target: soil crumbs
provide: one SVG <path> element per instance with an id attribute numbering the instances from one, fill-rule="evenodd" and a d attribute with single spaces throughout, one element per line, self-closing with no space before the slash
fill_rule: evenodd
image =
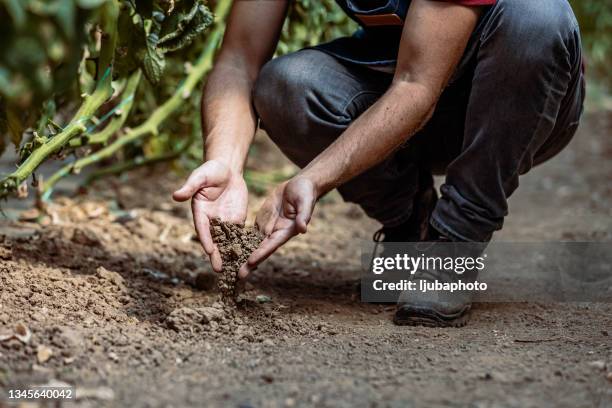
<path id="1" fill-rule="evenodd" d="M 253 332 L 237 312 L 237 302 L 239 287 L 237 274 L 240 267 L 257 247 L 262 240 L 260 233 L 253 227 L 247 227 L 240 225 L 222 222 L 216 219 L 212 219 L 210 228 L 213 240 L 219 251 L 223 262 L 223 270 L 217 280 L 220 297 L 219 301 L 215 302 L 210 306 L 196 307 L 183 307 L 173 310 L 166 320 L 168 327 L 178 331 L 185 330 L 191 330 L 195 327 L 199 327 L 209 332 L 208 334 L 214 336 L 220 333 L 226 335 L 231 334 L 237 337 L 250 340 L 254 339 Z"/>
<path id="2" fill-rule="evenodd" d="M 612 304 L 568 303 L 476 304 L 469 324 L 460 330 L 394 326 L 391 321 L 394 306 L 361 304 L 355 287 L 359 276 L 359 241 L 369 239 L 378 226 L 355 207 L 330 196 L 318 205 L 307 234 L 294 239 L 251 274 L 231 312 L 220 298 L 217 279 L 230 295 L 232 278 L 213 274 L 194 234 L 188 205 L 172 203 L 169 197 L 179 178 L 133 174 L 129 183 L 100 182 L 94 195 L 72 198 L 58 197 L 45 214 L 26 214 L 23 221 L 2 220 L 0 234 L 0 406 L 18 405 L 6 399 L 8 390 L 38 385 L 76 385 L 77 398 L 64 406 L 197 407 L 290 407 L 294 406 L 347 407 L 395 406 L 400 407 L 612 407 Z M 510 216 L 499 240 L 610 240 L 610 190 L 607 176 L 612 173 L 611 115 L 591 115 L 568 151 L 522 178 L 520 190 L 511 201 Z M 222 250 L 238 264 L 251 248 L 231 249 L 242 232 L 218 226 L 233 239 L 223 241 Z M 256 209 L 261 197 L 252 197 L 251 208 Z M 550 214 L 550 203 L 555 202 L 555 215 Z M 48 406 L 38 401 L 27 406 Z"/>
<path id="3" fill-rule="evenodd" d="M 250 255 L 258 246 L 262 239 L 261 235 L 256 228 L 221 222 L 220 220 L 214 219 L 211 222 L 211 235 L 221 255 L 223 263 L 223 270 L 218 282 L 222 298 L 227 304 L 235 301 L 237 295 L 236 291 L 237 287 L 237 274 L 241 265 L 245 263 Z"/>

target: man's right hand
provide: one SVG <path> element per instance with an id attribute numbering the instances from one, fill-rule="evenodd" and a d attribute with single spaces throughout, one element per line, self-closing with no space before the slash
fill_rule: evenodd
<path id="1" fill-rule="evenodd" d="M 193 171 L 183 186 L 173 193 L 173 199 L 182 202 L 191 198 L 192 209 L 195 227 L 200 241 L 211 262 L 213 268 L 217 273 L 222 271 L 222 260 L 218 249 L 214 243 L 210 231 L 210 219 L 217 218 L 226 222 L 244 224 L 247 215 L 248 193 L 246 184 L 241 174 L 232 171 L 228 166 L 217 160 L 209 160 Z"/>

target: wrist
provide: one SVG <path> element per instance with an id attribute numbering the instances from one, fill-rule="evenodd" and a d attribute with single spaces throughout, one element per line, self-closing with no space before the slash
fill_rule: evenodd
<path id="1" fill-rule="evenodd" d="M 227 169 L 232 175 L 238 175 L 243 176 L 244 165 L 242 163 L 227 157 L 210 155 L 206 154 L 203 162 L 213 161 L 217 162 Z"/>
<path id="2" fill-rule="evenodd" d="M 249 148 L 251 144 L 253 137 L 250 133 L 241 133 L 232 128 L 230 129 L 223 129 L 216 127 L 205 133 L 204 160 L 206 161 L 213 160 L 217 161 L 225 166 L 234 174 L 243 174 L 245 164 Z"/>
<path id="3" fill-rule="evenodd" d="M 228 169 L 233 174 L 243 175 L 243 173 L 246 156 L 233 149 L 222 146 L 221 147 L 209 146 L 205 146 L 204 161 L 214 161 L 219 163 Z"/>
<path id="4" fill-rule="evenodd" d="M 324 195 L 336 187 L 331 180 L 327 178 L 324 174 L 315 170 L 306 167 L 293 178 L 303 178 L 307 179 L 312 183 L 317 199 Z"/>

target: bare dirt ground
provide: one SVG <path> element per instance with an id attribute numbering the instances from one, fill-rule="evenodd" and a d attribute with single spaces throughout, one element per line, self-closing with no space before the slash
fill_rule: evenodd
<path id="1" fill-rule="evenodd" d="M 343 204 L 334 195 L 323 200 L 316 212 L 310 232 L 285 246 L 249 278 L 236 311 L 228 315 L 219 304 L 214 277 L 194 236 L 187 205 L 171 203 L 170 193 L 181 179 L 163 172 L 131 175 L 127 182 L 103 181 L 85 197 L 59 197 L 38 222 L 3 220 L 0 229 L 0 334 L 10 334 L 20 322 L 32 333 L 28 342 L 13 339 L 0 342 L 0 407 L 8 389 L 53 382 L 76 384 L 79 399 L 65 406 L 222 406 L 255 407 L 313 406 L 472 407 L 612 407 L 612 378 L 612 303 L 506 304 L 476 304 L 470 324 L 460 329 L 396 327 L 391 323 L 392 306 L 361 304 L 355 288 L 359 273 L 359 241 L 369 239 L 378 226 L 352 205 Z M 569 149 L 523 178 L 521 190 L 511 200 L 511 215 L 498 240 L 538 241 L 571 240 L 611 240 L 612 114 L 591 113 Z M 255 209 L 260 198 L 254 196 L 250 206 Z M 26 213 L 23 218 L 35 218 L 38 214 Z"/>

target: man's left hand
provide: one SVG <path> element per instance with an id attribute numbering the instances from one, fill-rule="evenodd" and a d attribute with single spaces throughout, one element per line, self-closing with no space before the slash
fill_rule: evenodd
<path id="1" fill-rule="evenodd" d="M 238 274 L 239 278 L 245 278 L 256 266 L 267 258 L 290 239 L 300 233 L 305 233 L 318 197 L 315 185 L 309 178 L 298 175 L 276 187 L 269 195 L 264 202 L 256 217 L 256 225 L 265 238 L 257 249 L 251 254 L 246 263 L 241 266 Z"/>

